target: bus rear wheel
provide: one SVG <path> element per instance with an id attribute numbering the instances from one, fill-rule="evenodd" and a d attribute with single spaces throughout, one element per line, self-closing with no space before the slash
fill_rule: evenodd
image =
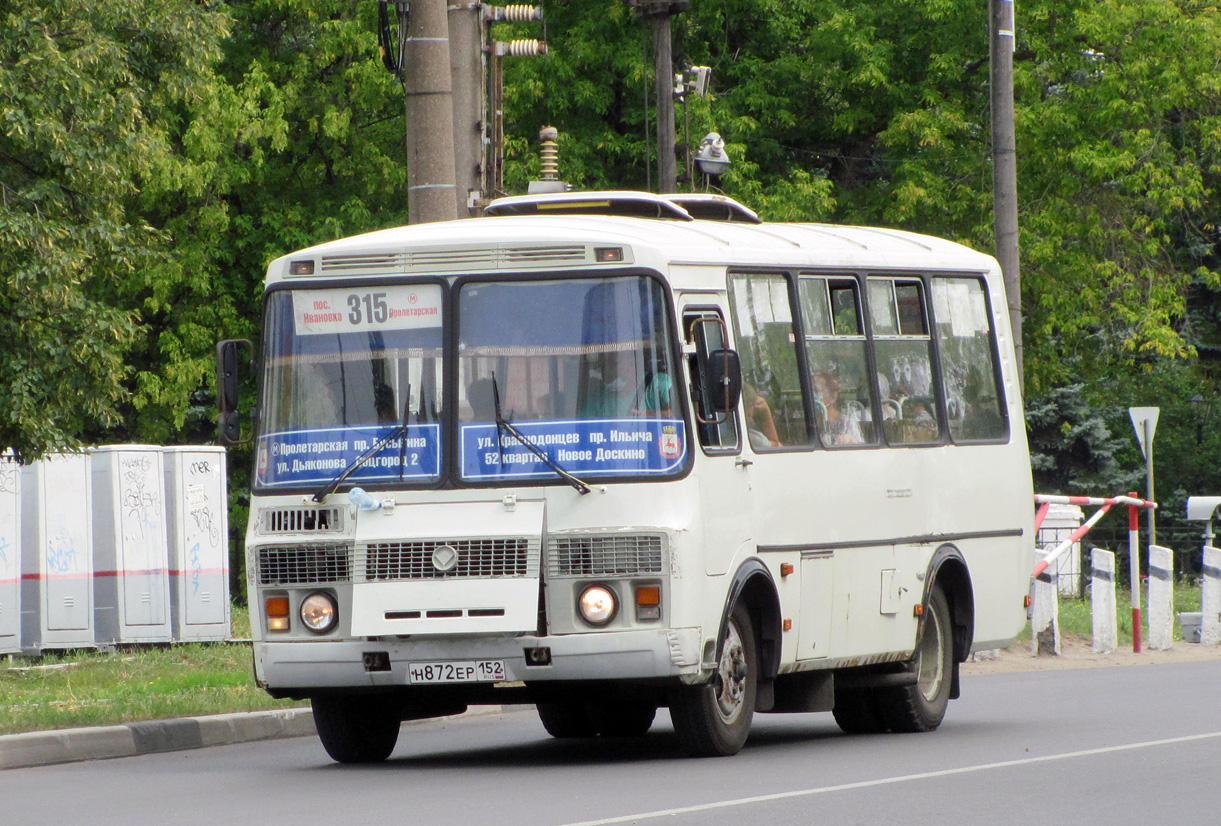
<path id="1" fill-rule="evenodd" d="M 655 704 L 644 702 L 613 702 L 594 705 L 591 709 L 591 716 L 600 735 L 604 737 L 615 738 L 639 737 L 645 735 L 651 727 L 655 717 L 657 708 Z"/>
<path id="2" fill-rule="evenodd" d="M 686 687 L 676 690 L 670 701 L 670 711 L 675 730 L 685 751 L 692 756 L 728 756 L 736 753 L 745 745 L 754 713 L 758 672 L 756 643 L 751 618 L 744 605 L 738 603 L 728 619 L 721 645 L 721 656 L 712 679 L 703 685 Z"/>
<path id="3" fill-rule="evenodd" d="M 912 685 L 878 690 L 878 708 L 888 727 L 894 732 L 925 732 L 935 730 L 943 720 L 948 704 L 953 672 L 953 652 L 951 618 L 947 599 L 940 588 L 934 588 L 928 601 L 915 657 L 908 666 L 908 671 L 916 674 L 916 682 Z"/>
<path id="4" fill-rule="evenodd" d="M 390 695 L 347 695 L 349 696 L 315 697 L 311 702 L 315 726 L 323 746 L 331 758 L 340 763 L 371 763 L 384 761 L 392 752 L 397 742 L 402 716 L 402 705 L 398 697 Z"/>
<path id="5" fill-rule="evenodd" d="M 843 732 L 849 734 L 872 734 L 886 732 L 889 727 L 879 712 L 877 699 L 872 689 L 865 688 L 835 690 L 834 706 L 832 710 L 834 719 Z"/>
<path id="6" fill-rule="evenodd" d="M 596 736 L 598 731 L 588 705 L 583 702 L 538 702 L 535 707 L 543 727 L 550 736 L 559 739 L 588 738 Z"/>
<path id="7" fill-rule="evenodd" d="M 560 739 L 589 738 L 597 735 L 613 738 L 639 737 L 647 733 L 651 727 L 656 714 L 656 705 L 651 703 L 598 701 L 587 703 L 568 703 L 540 702 L 535 705 L 543 726 L 550 735 Z"/>

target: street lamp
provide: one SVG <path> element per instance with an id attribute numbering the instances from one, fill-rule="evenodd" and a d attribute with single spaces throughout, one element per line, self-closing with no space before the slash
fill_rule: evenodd
<path id="1" fill-rule="evenodd" d="M 696 154 L 695 161 L 702 174 L 709 176 L 720 176 L 730 167 L 731 161 L 725 149 L 724 141 L 718 133 L 712 132 L 704 137 Z"/>

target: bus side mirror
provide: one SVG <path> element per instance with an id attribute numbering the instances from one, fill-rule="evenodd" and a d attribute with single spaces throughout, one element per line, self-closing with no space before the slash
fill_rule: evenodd
<path id="1" fill-rule="evenodd" d="M 739 355 L 734 349 L 719 349 L 709 353 L 706 362 L 705 386 L 709 388 L 709 398 L 715 412 L 726 413 L 733 411 L 738 405 L 742 388 L 742 376 Z"/>
<path id="2" fill-rule="evenodd" d="M 243 438 L 241 432 L 241 417 L 239 401 L 239 389 L 240 371 L 239 350 L 243 345 L 253 351 L 253 343 L 248 340 L 225 340 L 217 344 L 217 365 L 218 431 L 221 442 L 225 444 L 239 444 L 249 441 L 250 437 Z"/>

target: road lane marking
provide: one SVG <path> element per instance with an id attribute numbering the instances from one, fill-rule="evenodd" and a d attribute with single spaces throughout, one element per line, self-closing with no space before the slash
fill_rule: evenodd
<path id="1" fill-rule="evenodd" d="M 609 826 L 613 824 L 628 823 L 686 814 L 843 791 L 855 790 L 926 779 L 939 778 L 990 770 L 1087 757 L 1221 738 L 1221 732 L 1208 733 L 1056 754 L 899 776 L 756 796 L 608 818 L 568 823 L 563 826 Z"/>

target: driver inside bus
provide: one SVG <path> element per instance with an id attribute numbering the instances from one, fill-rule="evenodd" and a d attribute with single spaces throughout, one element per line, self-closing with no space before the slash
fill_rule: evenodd
<path id="1" fill-rule="evenodd" d="M 640 351 L 603 352 L 597 359 L 597 375 L 592 376 L 578 414 L 583 418 L 620 418 L 634 416 L 671 416 L 673 380 L 664 372 L 649 373 L 644 370 Z"/>

